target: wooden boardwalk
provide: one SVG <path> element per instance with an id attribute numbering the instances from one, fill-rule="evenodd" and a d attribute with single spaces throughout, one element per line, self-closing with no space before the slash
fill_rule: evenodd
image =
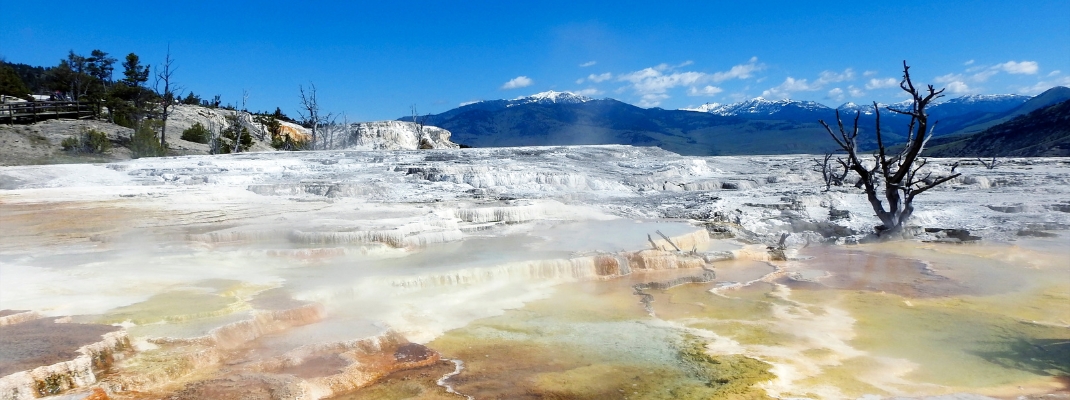
<path id="1" fill-rule="evenodd" d="M 0 104 L 0 124 L 28 124 L 43 120 L 63 118 L 76 119 L 85 119 L 94 117 L 97 109 L 89 103 L 69 101 L 35 101 L 27 102 Z"/>

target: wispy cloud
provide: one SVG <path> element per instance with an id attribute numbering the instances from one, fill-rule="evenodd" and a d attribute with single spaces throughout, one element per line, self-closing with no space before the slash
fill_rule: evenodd
<path id="1" fill-rule="evenodd" d="M 967 61 L 962 65 L 966 66 L 969 66 L 975 63 L 975 60 L 973 59 L 971 59 Z"/>
<path id="2" fill-rule="evenodd" d="M 966 94 L 971 92 L 971 88 L 965 83 L 961 81 L 953 81 L 946 84 L 946 90 L 953 94 Z"/>
<path id="3" fill-rule="evenodd" d="M 1012 61 L 1008 61 L 1008 62 L 996 65 L 994 68 L 998 68 L 1005 72 L 1012 74 L 1036 74 L 1039 68 L 1038 63 L 1034 61 L 1024 61 L 1020 62 Z"/>
<path id="4" fill-rule="evenodd" d="M 609 80 L 613 78 L 613 74 L 608 72 L 596 75 L 591 73 L 587 78 L 587 80 L 598 83 Z"/>
<path id="5" fill-rule="evenodd" d="M 950 73 L 934 78 L 934 82 L 944 85 L 949 94 L 966 94 L 979 92 L 985 90 L 979 85 L 1002 73 L 1021 75 L 1036 75 L 1039 71 L 1039 64 L 1035 61 L 1009 61 L 992 65 L 975 65 L 973 59 L 963 65 L 968 66 L 962 73 Z M 1026 90 L 1035 90 L 1035 86 L 1019 87 L 1025 93 L 1033 93 Z M 1041 81 L 1036 84 L 1042 86 L 1051 83 Z"/>
<path id="6" fill-rule="evenodd" d="M 630 83 L 629 88 L 642 98 L 639 105 L 649 107 L 660 105 L 660 102 L 671 97 L 667 92 L 673 88 L 689 87 L 688 94 L 695 96 L 712 95 L 722 92 L 721 88 L 705 84 L 721 82 L 731 79 L 747 79 L 753 77 L 754 73 L 765 68 L 764 64 L 759 64 L 757 57 L 752 57 L 747 63 L 734 66 L 727 71 L 723 71 L 712 73 L 693 71 L 680 71 L 681 68 L 692 65 L 690 60 L 677 65 L 662 64 L 636 71 L 616 75 L 616 80 Z M 597 75 L 590 75 L 587 79 L 599 83 L 599 79 L 610 79 L 614 76 L 605 74 Z"/>
<path id="7" fill-rule="evenodd" d="M 894 78 L 872 78 L 865 84 L 865 88 L 870 90 L 890 88 L 897 87 L 900 81 Z"/>
<path id="8" fill-rule="evenodd" d="M 481 102 L 483 100 L 471 100 L 473 101 L 468 101 L 460 103 L 459 106 L 460 107 Z"/>
<path id="9" fill-rule="evenodd" d="M 878 72 L 879 71 L 871 70 L 865 70 L 863 74 L 864 77 L 868 77 L 876 75 Z"/>
<path id="10" fill-rule="evenodd" d="M 839 102 L 844 101 L 846 97 L 845 93 L 843 89 L 837 87 L 830 90 L 827 94 L 826 98 Z"/>
<path id="11" fill-rule="evenodd" d="M 855 77 L 855 72 L 850 67 L 841 72 L 838 72 L 826 70 L 821 72 L 818 78 L 812 82 L 807 79 L 798 79 L 790 76 L 786 78 L 780 85 L 763 91 L 761 96 L 771 98 L 789 98 L 795 92 L 823 90 L 828 84 L 853 80 Z"/>
<path id="12" fill-rule="evenodd" d="M 666 94 L 651 93 L 649 94 L 645 94 L 641 96 L 640 101 L 638 105 L 641 107 L 655 107 L 659 105 L 664 100 L 670 97 Z"/>
<path id="13" fill-rule="evenodd" d="M 584 89 L 571 91 L 574 93 L 578 95 L 587 96 L 594 96 L 603 94 L 604 92 L 595 88 L 588 88 Z"/>
<path id="14" fill-rule="evenodd" d="M 518 76 L 502 85 L 500 89 L 506 90 L 526 87 L 533 84 L 533 80 L 525 76 Z"/>
<path id="15" fill-rule="evenodd" d="M 818 80 L 815 82 L 824 85 L 822 84 L 841 82 L 855 79 L 855 74 L 852 68 L 848 68 L 841 72 L 836 72 L 827 70 L 820 73 Z"/>
<path id="16" fill-rule="evenodd" d="M 779 85 L 775 87 L 767 89 L 762 92 L 763 97 L 779 99 L 782 98 L 789 98 L 793 92 L 806 91 L 813 91 L 819 89 L 818 85 L 810 84 L 807 79 L 798 79 L 789 76 Z"/>
<path id="17" fill-rule="evenodd" d="M 584 68 L 593 66 L 597 64 L 597 62 L 592 60 L 578 65 L 580 66 L 578 67 Z"/>
<path id="18" fill-rule="evenodd" d="M 1040 81 L 1033 85 L 1027 86 L 1022 86 L 1014 87 L 1013 90 L 1018 93 L 1029 95 L 1035 95 L 1057 86 L 1063 86 L 1070 87 L 1070 76 L 1061 76 L 1054 79 Z"/>
<path id="19" fill-rule="evenodd" d="M 699 88 L 693 86 L 689 88 L 688 93 L 689 96 L 714 96 L 724 91 L 721 88 L 709 85 Z"/>
<path id="20" fill-rule="evenodd" d="M 763 63 L 758 63 L 758 57 L 753 57 L 745 64 L 735 65 L 727 71 L 719 72 L 714 73 L 711 78 L 713 82 L 717 83 L 733 79 L 747 79 L 753 76 L 754 73 L 762 70 L 766 67 Z"/>

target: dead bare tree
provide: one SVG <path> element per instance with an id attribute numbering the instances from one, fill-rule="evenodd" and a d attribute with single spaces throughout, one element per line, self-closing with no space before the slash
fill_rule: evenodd
<path id="1" fill-rule="evenodd" d="M 934 100 L 942 96 L 944 89 L 937 90 L 930 84 L 924 92 L 915 88 L 909 74 L 909 66 L 903 61 L 903 78 L 899 86 L 912 97 L 913 104 L 910 110 L 886 109 L 892 112 L 910 116 L 907 140 L 904 147 L 894 155 L 889 154 L 882 137 L 878 104 L 874 102 L 876 115 L 875 130 L 878 148 L 871 166 L 860 157 L 857 141 L 859 130 L 858 122 L 861 113 L 856 113 L 853 129 L 847 130 L 837 110 L 838 135 L 824 120 L 819 121 L 830 135 L 847 154 L 847 159 L 841 162 L 859 176 L 859 182 L 882 225 L 876 228 L 878 235 L 883 236 L 900 232 L 914 212 L 913 201 L 916 196 L 924 192 L 961 175 L 954 172 L 958 164 L 953 165 L 948 175 L 934 177 L 931 169 L 920 175 L 928 160 L 919 157 L 935 128 L 935 122 L 930 125 L 925 108 Z M 884 202 L 879 193 L 883 192 Z"/>
<path id="2" fill-rule="evenodd" d="M 429 149 L 433 148 L 430 139 L 424 134 L 424 123 L 428 117 L 426 116 L 421 117 L 417 111 L 415 104 L 411 106 L 412 120 L 416 130 L 418 145 L 418 149 Z"/>
<path id="3" fill-rule="evenodd" d="M 251 124 L 246 119 L 249 115 L 247 111 L 247 100 L 249 95 L 247 90 L 243 89 L 241 110 L 234 110 L 235 119 L 235 123 L 243 127 Z M 239 133 L 234 140 L 234 152 L 239 154 L 242 150 L 241 142 L 241 136 Z"/>
<path id="4" fill-rule="evenodd" d="M 822 174 L 825 185 L 825 191 L 830 191 L 832 186 L 842 186 L 850 170 L 846 163 L 842 158 L 838 158 L 836 161 L 843 167 L 842 172 L 838 172 L 836 166 L 831 163 L 833 153 L 826 153 L 821 161 L 814 159 L 816 166 Z"/>
<path id="5" fill-rule="evenodd" d="M 993 156 L 990 161 L 987 161 L 981 157 L 977 157 L 976 160 L 978 161 L 989 170 L 995 169 L 998 165 L 1002 164 L 1002 161 L 997 160 L 997 158 Z"/>
<path id="6" fill-rule="evenodd" d="M 314 84 L 310 82 L 310 89 L 306 91 L 303 86 L 299 86 L 301 102 L 301 107 L 299 113 L 305 125 L 309 127 L 312 131 L 312 136 L 310 146 L 313 151 L 322 146 L 322 139 L 319 134 L 322 128 L 333 123 L 332 114 L 322 115 L 318 103 L 317 94 L 317 90 Z"/>
<path id="7" fill-rule="evenodd" d="M 168 45 L 165 61 L 156 71 L 155 89 L 160 98 L 160 104 L 161 108 L 160 117 L 161 121 L 160 142 L 162 147 L 167 148 L 166 137 L 167 120 L 179 100 L 181 88 L 177 86 L 173 80 L 173 75 L 176 69 L 173 65 L 174 60 L 170 56 L 170 49 Z"/>

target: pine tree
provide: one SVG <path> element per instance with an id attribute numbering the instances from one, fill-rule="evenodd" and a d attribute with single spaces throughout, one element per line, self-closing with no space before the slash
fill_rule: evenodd
<path id="1" fill-rule="evenodd" d="M 13 68 L 5 64 L 0 66 L 0 95 L 4 95 L 17 97 L 29 100 L 32 97 L 29 97 L 30 91 L 25 85 Z"/>

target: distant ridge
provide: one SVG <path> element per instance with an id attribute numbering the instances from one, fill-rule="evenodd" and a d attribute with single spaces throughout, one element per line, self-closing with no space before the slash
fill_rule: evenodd
<path id="1" fill-rule="evenodd" d="M 686 110 L 667 110 L 659 108 L 642 108 L 612 99 L 594 99 L 571 92 L 548 91 L 506 100 L 489 100 L 466 104 L 439 114 L 428 115 L 424 123 L 449 130 L 455 143 L 479 147 L 603 144 L 620 144 L 658 147 L 685 155 L 733 155 L 819 153 L 835 150 L 835 145 L 817 121 L 833 122 L 838 108 L 845 121 L 860 111 L 861 147 L 869 150 L 877 145 L 871 136 L 874 120 L 873 105 L 845 103 L 835 109 L 813 101 L 771 100 L 760 97 L 731 104 L 709 103 Z M 933 105 L 929 110 L 933 119 L 939 122 L 935 134 L 937 138 L 948 136 L 967 126 L 983 123 L 1005 115 L 1038 99 L 1019 95 L 973 95 L 955 98 Z M 904 141 L 909 117 L 884 111 L 881 119 L 884 138 L 889 145 Z M 911 103 L 906 101 L 878 107 L 909 108 Z"/>
<path id="2" fill-rule="evenodd" d="M 1057 104 L 1034 110 L 1026 114 L 1019 115 L 1008 121 L 991 127 L 982 132 L 943 143 L 934 143 L 926 153 L 938 157 L 1055 157 L 1070 156 L 1070 99 Z"/>

